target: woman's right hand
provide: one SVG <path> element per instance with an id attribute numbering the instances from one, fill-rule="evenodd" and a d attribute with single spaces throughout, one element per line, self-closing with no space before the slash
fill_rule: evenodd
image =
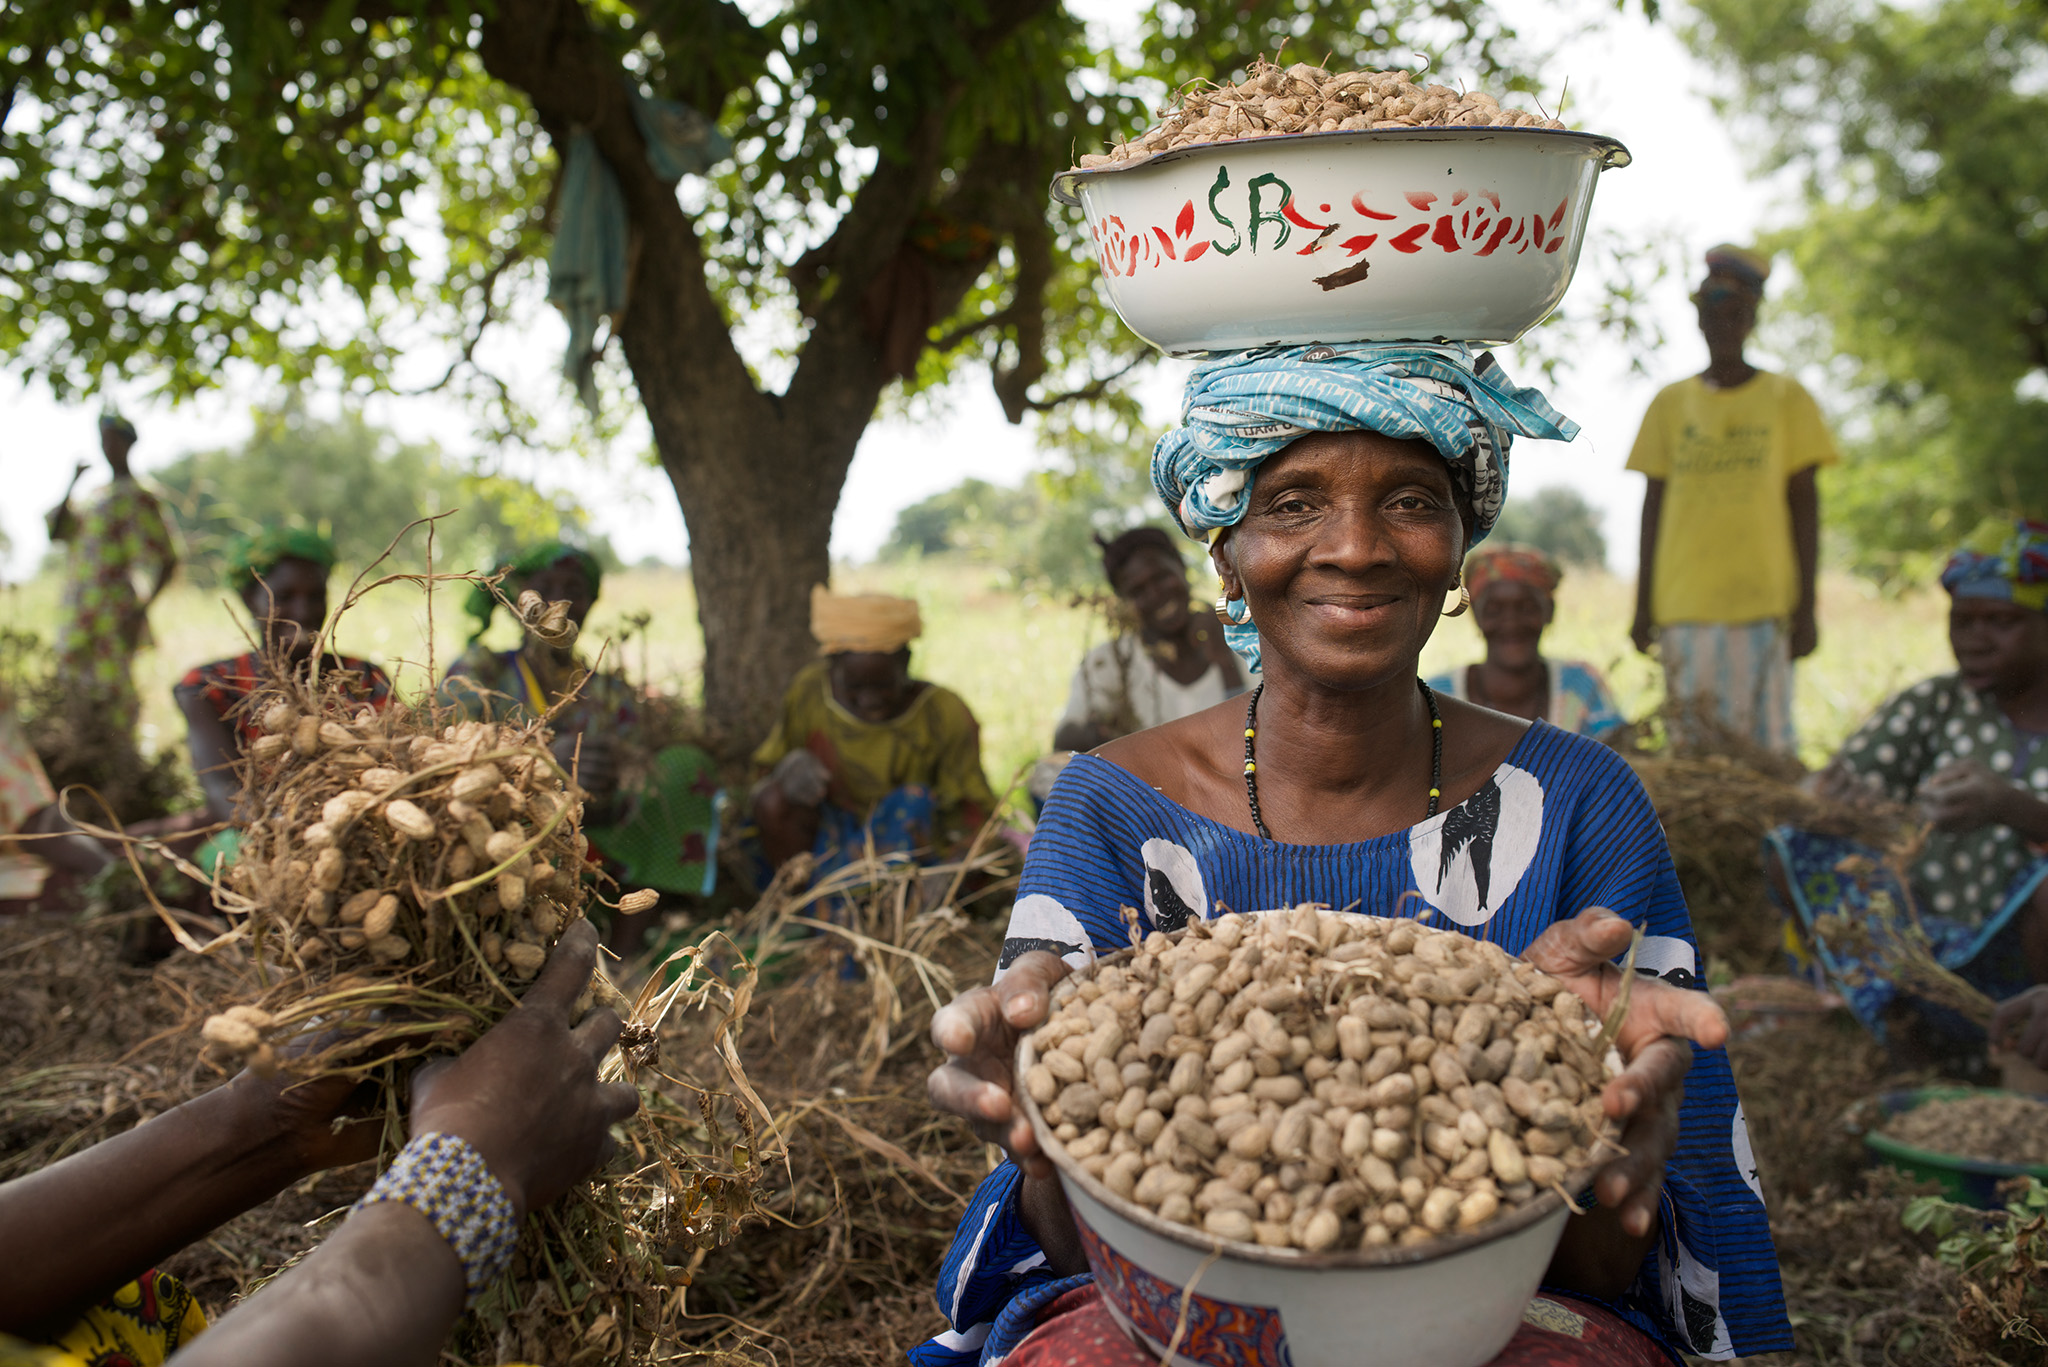
<path id="1" fill-rule="evenodd" d="M 1050 952 L 1034 950 L 1018 958 L 996 984 L 967 991 L 936 1013 L 930 1026 L 933 1041 L 948 1057 L 928 1078 L 928 1095 L 935 1108 L 966 1118 L 980 1138 L 1001 1145 L 1028 1176 L 1051 1179 L 1054 1167 L 1039 1149 L 1023 1110 L 1015 1104 L 1014 1057 L 1021 1034 L 1043 1023 L 1050 1013 L 1050 989 L 1070 972 L 1066 964 Z"/>
<path id="2" fill-rule="evenodd" d="M 570 1019 L 576 1000 L 592 978 L 599 936 L 589 921 L 579 921 L 563 934 L 542 971 L 518 1006 L 458 1058 L 421 1067 L 412 1079 L 411 1133 L 449 1133 L 471 1143 L 497 1177 L 521 1216 L 551 1202 L 606 1159 L 616 1146 L 608 1130 L 638 1110 L 638 1093 L 629 1083 L 601 1083 L 597 1067 L 622 1030 L 622 1022 L 610 1008 L 595 1008 L 577 1022 Z"/>
<path id="3" fill-rule="evenodd" d="M 820 806 L 826 798 L 832 778 L 830 769 L 817 755 L 806 749 L 799 749 L 784 755 L 770 771 L 767 781 L 777 787 L 789 802 L 798 806 L 812 808 Z"/>
<path id="4" fill-rule="evenodd" d="M 1998 1004 L 1989 1027 L 1989 1037 L 1994 1048 L 2006 1050 L 2037 1068 L 2048 1070 L 2048 984 L 2034 986 Z"/>

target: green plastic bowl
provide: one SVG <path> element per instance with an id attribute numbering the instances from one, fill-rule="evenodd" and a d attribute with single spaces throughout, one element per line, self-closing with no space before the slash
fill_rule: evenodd
<path id="1" fill-rule="evenodd" d="M 2002 1205 L 1995 1190 L 2000 1181 L 2027 1174 L 2048 1183 L 2048 1166 L 2000 1163 L 1935 1152 L 1896 1140 L 1872 1128 L 1863 1133 L 1863 1142 L 1879 1159 L 1919 1180 L 1936 1182 L 1949 1200 L 1991 1210 Z M 1959 1099 L 1981 1094 L 2022 1095 L 1997 1089 L 1962 1087 L 1932 1087 L 1885 1093 L 1877 1099 L 1885 1120 L 1930 1101 Z"/>

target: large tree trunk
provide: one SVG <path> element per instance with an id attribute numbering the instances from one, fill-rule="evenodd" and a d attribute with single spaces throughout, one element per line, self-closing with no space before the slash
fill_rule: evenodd
<path id="1" fill-rule="evenodd" d="M 784 395 L 762 393 L 733 344 L 727 319 L 707 284 L 696 226 L 647 163 L 618 59 L 597 39 L 576 0 L 502 0 L 481 34 L 480 56 L 493 75 L 526 92 L 557 145 L 575 124 L 589 129 L 618 178 L 637 240 L 628 308 L 614 324 L 690 532 L 693 571 L 706 647 L 704 713 L 710 740 L 725 757 L 745 755 L 766 732 L 791 674 L 814 654 L 808 615 L 808 591 L 828 578 L 831 523 L 852 455 L 887 382 L 913 364 L 928 323 L 950 314 L 981 271 L 980 259 L 918 263 L 917 317 L 896 317 L 885 289 L 918 213 L 933 200 L 956 89 L 931 100 L 895 158 L 885 157 L 864 183 L 826 245 L 809 260 L 810 280 L 836 275 L 839 288 L 820 295 L 795 372 Z M 965 166 L 947 196 L 965 213 L 992 221 L 1024 191 L 1007 156 L 996 149 Z M 984 54 L 1055 0 L 991 0 L 978 11 L 962 9 L 963 39 L 974 54 Z M 884 358 L 884 343 L 895 334 L 911 358 Z M 1027 176 L 1042 185 L 1042 167 Z"/>
<path id="2" fill-rule="evenodd" d="M 792 673 L 817 654 L 809 629 L 809 592 L 813 585 L 830 581 L 829 537 L 845 473 L 866 416 L 838 435 L 819 434 L 810 423 L 785 421 L 780 415 L 766 425 L 737 421 L 714 402 L 698 409 L 677 399 L 668 377 L 651 374 L 648 359 L 629 346 L 634 372 L 689 531 L 691 565 L 704 641 L 704 714 L 710 741 L 725 757 L 741 757 L 759 743 L 771 723 Z"/>

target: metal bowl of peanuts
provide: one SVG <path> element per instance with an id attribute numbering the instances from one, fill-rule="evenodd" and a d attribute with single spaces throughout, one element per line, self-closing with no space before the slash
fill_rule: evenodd
<path id="1" fill-rule="evenodd" d="M 1053 198 L 1083 209 L 1107 294 L 1127 327 L 1172 356 L 1285 344 L 1412 340 L 1501 345 L 1517 340 L 1556 309 L 1572 280 L 1600 171 L 1629 164 L 1629 152 L 1613 138 L 1568 130 L 1556 120 L 1504 107 L 1490 95 L 1417 82 L 1405 72 L 1328 73 L 1298 64 L 1286 70 L 1261 64 L 1244 84 L 1191 92 L 1140 139 L 1094 155 L 1053 179 Z"/>
<path id="2" fill-rule="evenodd" d="M 1020 1103 L 1058 1173 L 1108 1309 L 1144 1348 L 1187 1364 L 1353 1365 L 1368 1334 L 1374 1364 L 1452 1367 L 1489 1361 L 1512 1336 L 1562 1233 L 1570 1199 L 1613 1147 L 1598 1092 L 1619 1064 L 1578 997 L 1500 947 L 1414 923 L 1306 907 L 1198 921 L 1173 936 L 1156 933 L 1059 983 L 1047 1022 L 1019 1042 Z"/>

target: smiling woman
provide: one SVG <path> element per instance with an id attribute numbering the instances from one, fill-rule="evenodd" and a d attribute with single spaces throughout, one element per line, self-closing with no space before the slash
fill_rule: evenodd
<path id="1" fill-rule="evenodd" d="M 1211 559 L 1225 586 L 1232 644 L 1265 674 L 1248 707 L 1230 701 L 1076 758 L 1051 793 L 1031 844 L 996 985 L 967 993 L 936 1015 L 932 1034 L 949 1061 L 931 1077 L 931 1097 L 1012 1155 L 978 1190 L 940 1275 L 939 1297 L 953 1328 L 914 1355 L 923 1363 L 1148 1362 L 1108 1330 L 1073 1216 L 1008 1089 L 1018 1035 L 1044 1020 L 1053 983 L 1130 936 L 1121 908 L 1139 908 L 1136 934 L 1180 929 L 1192 918 L 1310 903 L 1450 923 L 1560 974 L 1600 1013 L 1612 1003 L 1631 924 L 1646 932 L 1660 968 L 1696 970 L 1697 947 L 1659 824 L 1633 772 L 1606 748 L 1553 727 L 1433 695 L 1416 669 L 1469 545 L 1487 534 L 1501 510 L 1513 434 L 1569 439 L 1577 428 L 1460 345 L 1269 348 L 1198 366 L 1188 385 L 1185 428 L 1167 434 L 1154 454 L 1154 485 L 1189 534 L 1212 533 Z M 1646 977 L 1635 983 L 1618 1043 L 1627 1065 L 1604 1094 L 1625 1152 L 1595 1174 L 1592 1208 L 1570 1220 L 1544 1280 L 1596 1333 L 1531 1346 L 1518 1337 L 1495 1362 L 1663 1363 L 1674 1349 L 1718 1358 L 1790 1346 L 1761 1197 L 1735 1156 L 1747 1146 L 1722 1041 L 1727 1023 L 1705 994 Z M 1159 1131 L 1178 1103 L 1149 1096 L 1133 1129 Z M 1202 1180 L 1230 1173 L 1189 1155 Z"/>
<path id="2" fill-rule="evenodd" d="M 1138 526 L 1101 545 L 1104 574 L 1122 607 L 1121 616 L 1136 625 L 1088 651 L 1077 671 L 1054 740 L 1054 751 L 1086 751 L 1122 735 L 1174 720 L 1244 692 L 1245 674 L 1214 620 L 1191 605 L 1185 565 L 1171 535 L 1158 527 Z M 1033 797 L 1044 799 L 1034 775 Z"/>
<path id="3" fill-rule="evenodd" d="M 1532 720 L 1540 717 L 1565 730 L 1603 739 L 1626 723 L 1601 673 L 1589 662 L 1545 659 L 1540 650 L 1541 637 L 1555 615 L 1555 593 L 1563 575 L 1557 563 L 1540 550 L 1515 546 L 1490 546 L 1474 551 L 1465 564 L 1464 577 L 1476 623 L 1487 645 L 1484 661 L 1428 679 L 1431 688 L 1506 714 Z"/>
<path id="4" fill-rule="evenodd" d="M 2048 523 L 2019 520 L 1989 525 L 1952 557 L 1940 580 L 1951 595 L 1950 638 L 1959 669 L 1922 681 L 1883 704 L 1849 740 L 1817 782 L 1838 798 L 1867 792 L 1918 806 L 1932 828 L 1903 872 L 1882 851 L 1842 838 L 1785 827 L 1770 835 L 1765 860 L 1778 901 L 1792 914 L 1802 953 L 1818 956 L 1860 1019 L 1882 1037 L 1887 1023 L 1907 1023 L 1917 1038 L 1927 1039 L 1917 1001 L 1892 982 L 1884 964 L 1866 965 L 1815 927 L 1823 916 L 1868 924 L 1879 897 L 1897 911 L 1912 907 L 1938 961 L 1996 999 L 2048 981 L 2048 752 Z M 1960 1048 L 1980 1043 L 1953 1013 L 1940 1012 L 1933 1021 Z M 2035 996 L 2044 1019 L 2027 1052 L 2048 1068 L 2048 997 Z"/>

